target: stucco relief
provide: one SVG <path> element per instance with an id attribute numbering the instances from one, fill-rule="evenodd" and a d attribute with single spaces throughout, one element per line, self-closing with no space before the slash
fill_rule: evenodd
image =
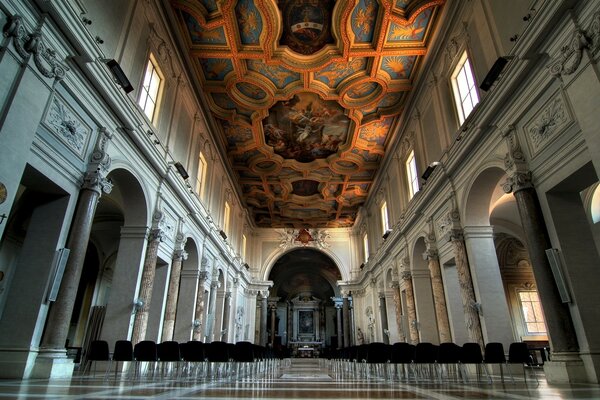
<path id="1" fill-rule="evenodd" d="M 91 127 L 86 124 L 62 98 L 54 95 L 51 100 L 43 120 L 43 124 L 70 149 L 81 158 L 83 157 L 92 132 Z"/>
<path id="2" fill-rule="evenodd" d="M 541 111 L 535 115 L 532 119 L 525 127 L 526 136 L 532 155 L 536 154 L 548 144 L 555 137 L 567 127 L 572 122 L 572 118 L 561 94 L 553 98 L 541 108 Z"/>

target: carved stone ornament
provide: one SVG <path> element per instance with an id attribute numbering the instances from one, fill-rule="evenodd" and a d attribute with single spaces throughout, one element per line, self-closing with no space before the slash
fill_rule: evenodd
<path id="1" fill-rule="evenodd" d="M 459 222 L 460 220 L 458 210 L 453 209 L 437 221 L 438 233 L 438 237 L 443 238 L 450 241 L 450 236 L 453 230 L 460 227 Z"/>
<path id="2" fill-rule="evenodd" d="M 43 120 L 43 124 L 50 130 L 64 143 L 79 156 L 82 157 L 92 133 L 92 128 L 87 125 L 68 105 L 64 100 L 55 94 L 51 100 Z"/>
<path id="3" fill-rule="evenodd" d="M 410 271 L 402 271 L 401 274 L 401 278 L 404 280 L 410 280 L 412 277 L 412 275 Z"/>
<path id="4" fill-rule="evenodd" d="M 544 109 L 531 123 L 527 128 L 527 134 L 528 134 L 534 151 L 536 151 L 542 147 L 543 143 L 555 134 L 559 132 L 567 125 L 570 120 L 570 117 L 561 95 L 559 93 Z"/>
<path id="5" fill-rule="evenodd" d="M 50 79 L 62 79 L 68 69 L 63 63 L 57 60 L 55 51 L 46 45 L 42 34 L 39 27 L 33 33 L 28 33 L 25 28 L 21 16 L 15 14 L 8 21 L 3 30 L 4 37 L 12 38 L 15 49 L 22 58 L 26 59 L 31 55 L 37 68 L 42 75 Z"/>
<path id="6" fill-rule="evenodd" d="M 181 249 L 174 251 L 173 259 L 187 260 L 188 256 L 188 254 L 185 250 Z"/>
<path id="7" fill-rule="evenodd" d="M 286 229 L 279 231 L 280 239 L 279 247 L 283 249 L 298 246 L 310 246 L 325 249 L 330 247 L 329 238 L 330 240 L 330 235 L 325 230 L 317 229 L 306 229 Z"/>
<path id="8" fill-rule="evenodd" d="M 106 176 L 111 164 L 111 159 L 106 150 L 110 139 L 112 138 L 112 135 L 103 128 L 101 127 L 94 150 L 91 155 L 83 181 L 82 188 L 96 191 L 101 194 L 102 192 L 106 193 L 110 193 L 113 187 L 112 183 Z"/>
<path id="9" fill-rule="evenodd" d="M 533 187 L 532 180 L 532 175 L 530 170 L 526 172 L 517 172 L 512 175 L 502 184 L 502 188 L 505 193 L 509 193 Z"/>
<path id="10" fill-rule="evenodd" d="M 600 49 L 600 10 L 593 15 L 592 22 L 588 30 L 588 34 L 590 38 L 591 45 L 590 46 L 590 50 L 593 56 L 596 56 Z"/>
<path id="11" fill-rule="evenodd" d="M 153 241 L 163 242 L 165 239 L 165 234 L 163 230 L 159 229 L 152 229 L 149 234 L 148 241 L 152 242 Z"/>
<path id="12" fill-rule="evenodd" d="M 581 61 L 583 53 L 583 49 L 589 47 L 589 42 L 582 30 L 577 29 L 573 32 L 572 37 L 569 43 L 561 48 L 560 54 L 557 60 L 550 65 L 550 73 L 555 76 L 558 77 L 570 75 L 576 71 Z"/>

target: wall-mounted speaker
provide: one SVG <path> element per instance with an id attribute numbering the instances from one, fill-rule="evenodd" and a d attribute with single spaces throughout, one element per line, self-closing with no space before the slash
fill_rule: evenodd
<path id="1" fill-rule="evenodd" d="M 560 295 L 562 303 L 568 303 L 572 300 L 563 274 L 562 263 L 558 249 L 551 248 L 545 250 L 548 260 Z"/>
<path id="2" fill-rule="evenodd" d="M 481 84 L 479 88 L 487 92 L 493 84 L 498 78 L 504 68 L 508 62 L 509 59 L 506 57 L 499 57 L 492 66 L 488 73 Z"/>
<path id="3" fill-rule="evenodd" d="M 62 279 L 67 261 L 70 253 L 70 249 L 64 248 L 57 250 L 54 260 L 54 274 L 51 280 L 51 285 L 48 291 L 47 301 L 51 302 L 56 301 Z"/>
<path id="4" fill-rule="evenodd" d="M 129 93 L 134 90 L 130 82 L 122 69 L 116 60 L 112 59 L 107 61 L 106 60 L 106 64 L 110 70 L 116 80 L 126 93 Z"/>

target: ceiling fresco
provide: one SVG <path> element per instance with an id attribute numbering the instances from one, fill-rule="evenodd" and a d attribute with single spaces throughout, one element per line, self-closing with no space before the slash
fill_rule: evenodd
<path id="1" fill-rule="evenodd" d="M 422 58 L 427 52 L 434 25 L 444 0 L 185 0 L 171 0 L 193 68 L 219 130 L 217 139 L 222 140 L 245 203 L 258 227 L 324 228 L 352 226 L 359 208 L 366 200 L 378 168 L 391 140 L 408 94 L 420 70 Z"/>

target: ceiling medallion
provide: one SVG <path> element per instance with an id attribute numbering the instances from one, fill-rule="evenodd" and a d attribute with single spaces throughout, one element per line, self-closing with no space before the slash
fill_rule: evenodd
<path id="1" fill-rule="evenodd" d="M 305 55 L 311 55 L 322 49 L 327 43 L 333 43 L 330 26 L 331 12 L 333 8 L 333 1 L 311 0 L 283 0 L 279 6 L 282 10 L 284 17 L 284 34 L 280 43 L 288 46 L 297 53 Z"/>
<path id="2" fill-rule="evenodd" d="M 307 230 L 303 228 L 298 233 L 295 240 L 300 242 L 305 246 L 310 242 L 314 240 L 311 235 Z"/>

